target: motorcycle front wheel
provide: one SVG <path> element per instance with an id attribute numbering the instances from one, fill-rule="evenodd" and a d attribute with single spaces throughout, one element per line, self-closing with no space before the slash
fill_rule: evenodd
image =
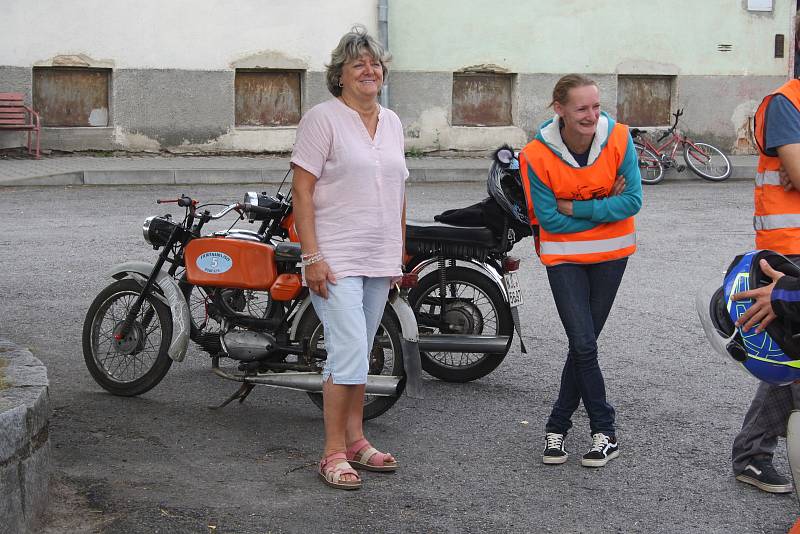
<path id="1" fill-rule="evenodd" d="M 498 286 L 485 274 L 473 269 L 459 266 L 446 267 L 445 304 L 443 311 L 439 288 L 440 275 L 438 270 L 432 271 L 421 278 L 417 286 L 409 292 L 409 302 L 417 318 L 421 338 L 428 334 L 512 336 L 514 325 L 509 307 Z M 450 382 L 466 382 L 482 378 L 499 366 L 507 352 L 502 353 L 421 352 L 422 367 L 427 372 L 438 379 Z M 442 320 L 447 326 L 445 331 L 441 331 Z"/>
<path id="2" fill-rule="evenodd" d="M 111 284 L 101 291 L 89 307 L 83 326 L 82 341 L 85 364 L 96 382 L 112 394 L 122 396 L 134 396 L 147 392 L 159 383 L 170 369 L 172 361 L 167 352 L 171 341 L 172 331 L 171 313 L 166 305 L 151 295 L 147 296 L 126 335 L 118 341 L 115 336 L 142 290 L 140 284 L 131 279 L 122 279 Z"/>
<path id="3" fill-rule="evenodd" d="M 392 315 L 384 311 L 369 357 L 369 375 L 386 375 L 404 377 L 404 367 L 401 343 L 401 334 L 399 325 Z M 304 314 L 298 327 L 297 339 L 309 339 L 308 347 L 310 352 L 315 348 L 324 350 L 324 333 L 323 326 L 311 305 Z M 368 420 L 378 417 L 390 409 L 398 400 L 399 396 L 385 396 L 365 395 L 363 419 Z M 323 395 L 319 393 L 307 393 L 315 405 L 322 410 L 324 406 Z M 404 381 L 400 387 L 402 392 Z"/>

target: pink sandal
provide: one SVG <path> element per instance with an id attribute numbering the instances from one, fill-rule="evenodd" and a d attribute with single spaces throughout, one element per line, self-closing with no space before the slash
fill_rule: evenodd
<path id="1" fill-rule="evenodd" d="M 351 465 L 365 470 L 379 472 L 393 472 L 398 468 L 398 464 L 395 460 L 387 464 L 387 458 L 391 455 L 380 452 L 376 449 L 364 438 L 363 438 L 350 445 L 347 450 L 346 457 L 348 461 Z M 359 453 L 363 448 L 364 450 Z"/>
<path id="2" fill-rule="evenodd" d="M 345 453 L 337 452 L 325 457 L 320 461 L 318 475 L 327 485 L 338 489 L 351 490 L 359 489 L 362 483 L 358 474 L 350 465 L 347 461 Z M 341 480 L 341 477 L 347 474 L 355 475 L 358 480 Z M 337 463 L 331 463 L 336 460 L 346 460 Z"/>

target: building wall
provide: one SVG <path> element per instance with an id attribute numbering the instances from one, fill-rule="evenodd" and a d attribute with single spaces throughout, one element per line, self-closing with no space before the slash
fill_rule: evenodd
<path id="1" fill-rule="evenodd" d="M 502 3 L 455 0 L 399 0 L 390 3 L 390 44 L 398 70 L 451 72 L 473 65 L 492 63 L 516 73 L 556 73 L 579 72 L 612 73 L 636 71 L 690 75 L 785 75 L 788 62 L 773 58 L 773 37 L 775 33 L 786 33 L 788 44 L 796 0 L 776 0 L 773 12 L 747 12 L 745 0 L 669 0 L 600 2 L 587 0 L 508 0 Z M 732 52 L 717 52 L 718 44 L 732 44 Z"/>
<path id="2" fill-rule="evenodd" d="M 374 0 L 338 0 L 332 3 L 313 0 L 140 0 L 133 2 L 97 0 L 3 0 L 3 31 L 0 35 L 0 65 L 26 67 L 47 63 L 56 56 L 83 54 L 98 61 L 104 61 L 120 69 L 165 69 L 211 71 L 229 70 L 239 62 L 260 59 L 275 66 L 283 61 L 293 65 L 301 64 L 312 70 L 321 70 L 338 38 L 355 23 L 362 23 L 374 31 L 377 23 L 377 10 Z"/>
<path id="3" fill-rule="evenodd" d="M 340 0 L 332 3 L 315 0 L 240 0 L 228 3 L 217 0 L 141 0 L 137 2 L 109 2 L 105 0 L 5 0 L 2 7 L 4 32 L 0 32 L 0 91 L 25 92 L 31 102 L 32 68 L 54 66 L 94 67 L 112 69 L 109 103 L 110 126 L 97 128 L 45 128 L 42 139 L 44 148 L 71 150 L 169 150 L 174 152 L 289 151 L 294 143 L 294 127 L 256 127 L 238 128 L 234 126 L 234 77 L 236 68 L 294 69 L 305 71 L 301 101 L 303 110 L 329 97 L 321 75 L 340 36 L 358 22 L 375 34 L 377 28 L 377 7 L 374 0 Z M 0 132 L 0 147 L 18 145 L 22 137 L 16 133 Z"/>
<path id="4" fill-rule="evenodd" d="M 634 74 L 674 76 L 672 108 L 684 107 L 683 129 L 733 151 L 747 151 L 753 111 L 763 95 L 787 78 L 791 65 L 795 0 L 775 0 L 773 12 L 755 13 L 745 10 L 747 0 L 674 0 L 598 2 L 591 0 L 512 0 L 499 4 L 477 0 L 389 0 L 389 44 L 393 58 L 388 89 L 389 104 L 403 120 L 408 150 L 486 150 L 505 142 L 521 147 L 552 112 L 548 107 L 553 84 L 567 72 L 587 73 L 599 82 L 603 108 L 616 113 L 618 76 Z M 301 97 L 303 111 L 330 96 L 324 85 L 324 68 L 339 37 L 355 23 L 362 23 L 377 35 L 377 1 L 259 0 L 187 0 L 120 2 L 101 0 L 6 0 L 3 4 L 4 32 L 0 33 L 0 91 L 20 91 L 32 97 L 32 68 L 61 65 L 111 69 L 107 128 L 45 128 L 42 147 L 67 150 L 114 149 L 185 152 L 290 151 L 296 127 L 236 127 L 234 117 L 234 81 L 236 68 L 274 68 L 303 70 Z M 452 126 L 453 73 L 474 70 L 513 73 L 512 125 L 499 127 Z M 774 58 L 774 34 L 785 34 L 785 58 Z M 0 132 L 0 147 L 19 145 L 23 136 Z"/>
<path id="5" fill-rule="evenodd" d="M 788 78 L 793 58 L 793 21 L 796 0 L 775 0 L 772 12 L 748 12 L 746 0 L 675 0 L 598 2 L 587 0 L 510 0 L 500 5 L 490 2 L 450 0 L 403 0 L 390 3 L 389 42 L 394 58 L 390 97 L 406 127 L 407 144 L 425 149 L 437 146 L 436 139 L 455 139 L 458 128 L 448 126 L 453 72 L 484 70 L 517 74 L 514 113 L 515 136 L 532 137 L 540 123 L 553 115 L 548 106 L 554 84 L 561 75 L 572 72 L 587 73 L 600 83 L 602 106 L 613 115 L 617 110 L 617 75 L 661 75 L 674 77 L 672 107 L 686 109 L 681 125 L 685 131 L 738 153 L 754 149 L 747 136 L 755 108 L 763 96 Z M 489 128 L 473 128 L 473 138 L 482 136 L 488 146 L 510 132 Z M 775 34 L 784 34 L 784 58 L 774 58 Z"/>

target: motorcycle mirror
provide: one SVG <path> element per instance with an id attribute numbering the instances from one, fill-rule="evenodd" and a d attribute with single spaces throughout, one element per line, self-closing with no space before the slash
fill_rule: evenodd
<path id="1" fill-rule="evenodd" d="M 512 150 L 508 148 L 502 148 L 498 150 L 495 157 L 499 163 L 505 166 L 509 166 L 514 158 L 514 154 Z"/>

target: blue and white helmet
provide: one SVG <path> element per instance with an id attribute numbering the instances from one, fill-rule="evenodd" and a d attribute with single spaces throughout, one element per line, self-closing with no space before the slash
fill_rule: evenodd
<path id="1" fill-rule="evenodd" d="M 755 250 L 735 258 L 727 270 L 723 284 L 707 302 L 705 310 L 701 309 L 702 303 L 698 299 L 698 311 L 707 336 L 715 349 L 729 356 L 741 364 L 748 373 L 763 381 L 776 385 L 785 385 L 800 380 L 800 336 L 793 338 L 793 334 L 800 334 L 800 325 L 794 325 L 779 317 L 771 322 L 764 331 L 757 333 L 755 327 L 747 331 L 740 327 L 736 327 L 735 322 L 754 304 L 752 299 L 733 301 L 731 295 L 770 284 L 772 280 L 762 272 L 759 263 L 761 259 L 766 259 L 773 269 L 794 276 L 800 276 L 800 268 L 783 256 L 768 250 Z"/>

